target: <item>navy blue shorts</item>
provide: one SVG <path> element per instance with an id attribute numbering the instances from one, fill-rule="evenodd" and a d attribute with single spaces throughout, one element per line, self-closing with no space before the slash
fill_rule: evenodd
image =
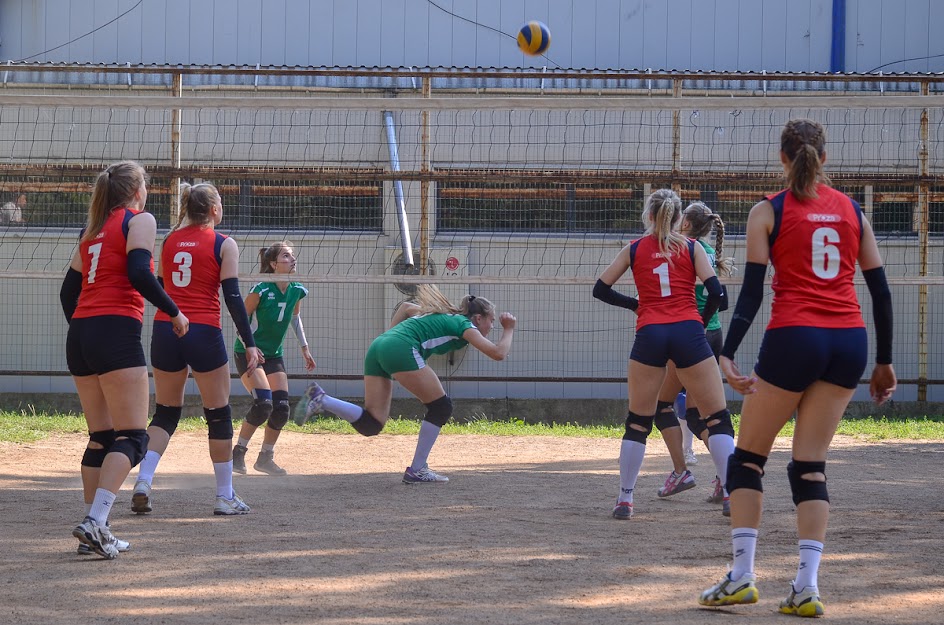
<path id="1" fill-rule="evenodd" d="M 137 367 L 146 367 L 146 361 L 141 341 L 142 323 L 132 317 L 113 315 L 82 318 L 73 318 L 69 325 L 66 343 L 66 354 L 68 369 L 73 376 L 101 375 L 112 371 Z"/>
<path id="2" fill-rule="evenodd" d="M 630 359 L 649 366 L 664 367 L 668 360 L 672 360 L 678 368 L 686 368 L 713 357 L 712 349 L 709 345 L 703 325 L 696 321 L 685 321 L 667 324 L 649 324 L 637 331 L 631 352 Z"/>
<path id="3" fill-rule="evenodd" d="M 791 392 L 802 392 L 818 380 L 849 389 L 856 389 L 866 368 L 868 355 L 867 334 L 865 328 L 850 328 L 782 327 L 765 332 L 754 370 L 759 377 L 770 384 Z"/>
<path id="4" fill-rule="evenodd" d="M 173 324 L 169 321 L 154 321 L 151 342 L 151 364 L 156 369 L 168 372 L 176 372 L 190 367 L 194 372 L 203 373 L 214 370 L 228 363 L 228 357 L 221 329 L 207 324 L 190 324 L 187 334 L 179 338 L 173 331 Z"/>
<path id="5" fill-rule="evenodd" d="M 267 358 L 261 367 L 266 375 L 271 375 L 280 372 L 285 373 L 284 359 L 280 357 Z M 248 369 L 248 364 L 245 352 L 234 352 L 234 359 L 237 371 L 240 376 L 244 375 Z"/>

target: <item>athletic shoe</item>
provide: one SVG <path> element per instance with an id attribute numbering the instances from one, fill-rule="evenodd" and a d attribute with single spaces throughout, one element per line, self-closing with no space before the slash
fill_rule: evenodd
<path id="1" fill-rule="evenodd" d="M 111 533 L 107 526 L 99 526 L 95 520 L 87 516 L 82 522 L 73 529 L 72 535 L 85 545 L 93 552 L 107 559 L 112 559 L 117 558 L 119 551 L 117 545 L 117 540 Z"/>
<path id="2" fill-rule="evenodd" d="M 247 470 L 245 462 L 245 456 L 249 448 L 236 444 L 233 449 L 232 455 L 233 467 L 233 473 L 246 474 Z"/>
<path id="3" fill-rule="evenodd" d="M 130 550 L 130 542 L 122 540 L 115 537 L 115 544 L 119 554 Z M 77 554 L 82 555 L 91 555 L 95 553 L 89 546 L 83 543 L 79 543 L 77 550 Z"/>
<path id="4" fill-rule="evenodd" d="M 225 497 L 217 496 L 214 511 L 214 515 L 222 515 L 227 516 L 248 514 L 251 509 L 234 491 L 232 499 L 226 499 Z"/>
<path id="5" fill-rule="evenodd" d="M 657 493 L 659 497 L 664 498 L 690 489 L 696 486 L 695 480 L 693 475 L 689 470 L 685 470 L 682 474 L 677 474 L 674 470 L 670 473 L 663 486 Z"/>
<path id="6" fill-rule="evenodd" d="M 791 614 L 803 617 L 818 617 L 824 615 L 824 606 L 818 594 L 818 589 L 814 587 L 807 587 L 798 593 L 794 588 L 791 581 L 791 591 L 789 596 L 780 603 L 780 612 L 786 614 Z"/>
<path id="7" fill-rule="evenodd" d="M 712 482 L 712 492 L 706 500 L 706 502 L 714 504 L 722 503 L 724 498 L 723 490 L 720 479 L 717 475 Z"/>
<path id="8" fill-rule="evenodd" d="M 296 425 L 302 426 L 316 414 L 322 413 L 323 409 L 322 402 L 326 393 L 317 383 L 312 382 L 306 389 L 297 403 L 293 415 L 293 420 Z"/>
<path id="9" fill-rule="evenodd" d="M 633 507 L 633 503 L 625 502 L 618 502 L 612 513 L 613 518 L 621 520 L 628 520 L 632 518 L 634 513 Z"/>
<path id="10" fill-rule="evenodd" d="M 429 469 L 427 464 L 417 470 L 413 470 L 411 467 L 407 467 L 402 478 L 403 483 L 407 484 L 428 483 L 444 483 L 449 481 L 448 477 L 437 473 Z"/>
<path id="11" fill-rule="evenodd" d="M 697 465 L 698 459 L 694 452 L 692 448 L 687 448 L 683 450 L 683 452 L 685 461 L 687 465 Z"/>
<path id="12" fill-rule="evenodd" d="M 132 496 L 132 511 L 140 515 L 152 512 L 152 506 L 150 497 L 151 491 L 151 485 L 141 479 L 135 483 Z"/>
<path id="13" fill-rule="evenodd" d="M 706 606 L 721 606 L 756 603 L 759 598 L 759 593 L 755 585 L 756 577 L 755 573 L 746 573 L 737 580 L 731 579 L 730 572 L 724 575 L 720 582 L 704 591 L 699 598 L 699 604 Z"/>
<path id="14" fill-rule="evenodd" d="M 731 513 L 730 502 L 729 497 L 723 497 L 722 504 L 722 515 L 725 517 L 730 517 Z"/>
<path id="15" fill-rule="evenodd" d="M 287 474 L 287 471 L 275 463 L 274 458 L 274 451 L 260 451 L 259 455 L 254 465 L 254 470 L 271 475 L 282 476 Z"/>

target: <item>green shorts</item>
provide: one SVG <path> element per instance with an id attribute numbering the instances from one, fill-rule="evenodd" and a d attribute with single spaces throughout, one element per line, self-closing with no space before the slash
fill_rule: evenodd
<path id="1" fill-rule="evenodd" d="M 381 335 L 372 342 L 365 357 L 364 368 L 364 375 L 381 377 L 390 379 L 395 372 L 414 371 L 424 368 L 426 364 L 416 347 L 397 337 L 389 337 Z"/>

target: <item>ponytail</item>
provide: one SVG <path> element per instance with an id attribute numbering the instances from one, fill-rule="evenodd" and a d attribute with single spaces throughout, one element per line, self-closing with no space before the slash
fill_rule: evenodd
<path id="1" fill-rule="evenodd" d="M 494 305 L 487 299 L 471 295 L 464 296 L 458 306 L 451 303 L 435 285 L 421 283 L 418 287 L 414 300 L 420 309 L 418 314 L 430 314 L 434 313 L 447 314 L 460 314 L 470 318 L 477 314 L 487 315 L 493 313 L 495 309 Z"/>
<path id="2" fill-rule="evenodd" d="M 787 186 L 798 200 L 808 200 L 817 197 L 816 188 L 818 184 L 830 182 L 823 169 L 823 159 L 825 155 L 825 131 L 822 125 L 814 121 L 806 119 L 797 119 L 788 121 L 781 134 L 781 150 L 791 164 L 787 177 Z"/>
<path id="3" fill-rule="evenodd" d="M 88 211 L 85 229 L 82 240 L 87 241 L 95 238 L 101 231 L 110 213 L 116 208 L 130 204 L 141 186 L 146 180 L 146 175 L 143 168 L 138 163 L 131 161 L 123 161 L 112 164 L 97 176 Z"/>
<path id="4" fill-rule="evenodd" d="M 672 189 L 661 189 L 654 192 L 647 198 L 643 214 L 643 222 L 647 226 L 646 234 L 656 238 L 661 253 L 665 255 L 671 263 L 671 255 L 679 253 L 685 244 L 686 238 L 677 232 L 675 228 L 681 219 L 681 199 Z"/>

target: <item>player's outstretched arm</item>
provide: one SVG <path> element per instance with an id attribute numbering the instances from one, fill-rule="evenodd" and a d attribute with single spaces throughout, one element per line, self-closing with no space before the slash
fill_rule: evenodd
<path id="1" fill-rule="evenodd" d="M 493 343 L 479 332 L 476 328 L 470 328 L 463 333 L 464 340 L 490 358 L 497 361 L 502 361 L 509 354 L 516 325 L 516 318 L 510 312 L 502 312 L 499 318 L 501 324 L 503 328 L 503 332 L 501 337 L 497 343 Z"/>

